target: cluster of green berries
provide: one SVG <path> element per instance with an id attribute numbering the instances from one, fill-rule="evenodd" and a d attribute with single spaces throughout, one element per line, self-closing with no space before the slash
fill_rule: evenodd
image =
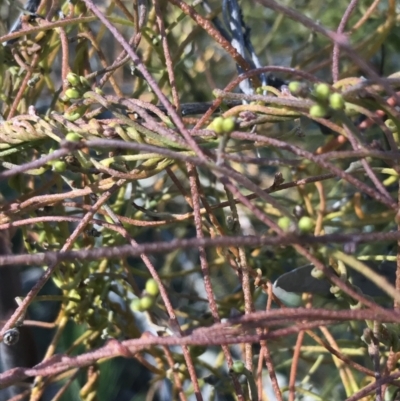
<path id="1" fill-rule="evenodd" d="M 142 312 L 151 309 L 154 305 L 157 297 L 159 293 L 159 288 L 157 282 L 153 279 L 148 279 L 145 285 L 144 295 L 139 298 L 134 298 L 130 304 L 131 310 L 136 311 Z"/>
<path id="2" fill-rule="evenodd" d="M 234 131 L 236 125 L 236 121 L 234 117 L 229 117 L 225 118 L 221 116 L 215 118 L 214 119 L 209 125 L 207 128 L 214 131 L 215 133 L 219 135 L 223 134 L 227 134 L 233 131 Z"/>
<path id="3" fill-rule="evenodd" d="M 52 171 L 56 172 L 61 173 L 65 171 L 67 167 L 67 164 L 65 160 L 53 160 L 47 163 L 51 165 Z M 73 142 L 77 142 L 81 140 L 82 136 L 75 132 L 68 132 L 66 136 L 65 135 L 65 140 Z M 52 149 L 51 148 L 49 153 L 50 153 L 54 150 Z"/>
<path id="4" fill-rule="evenodd" d="M 84 77 L 71 72 L 69 72 L 66 77 L 67 84 L 69 87 L 65 91 L 65 98 L 62 100 L 67 100 L 65 101 L 80 99 L 82 98 L 84 92 L 91 89 L 89 81 Z"/>
<path id="5" fill-rule="evenodd" d="M 52 160 L 47 163 L 47 164 L 51 166 L 52 171 L 54 171 L 60 173 L 64 172 L 66 170 L 67 164 L 64 160 L 57 159 L 59 160 Z M 55 149 L 50 147 L 49 154 L 53 152 Z"/>
<path id="6" fill-rule="evenodd" d="M 307 216 L 303 216 L 298 220 L 297 225 L 297 229 L 298 229 L 300 233 L 310 233 L 314 230 L 315 226 L 315 222 L 314 221 L 311 217 Z M 290 229 L 293 225 L 292 221 L 289 217 L 285 216 L 282 216 L 278 221 L 278 226 L 284 231 L 289 231 Z"/>
<path id="7" fill-rule="evenodd" d="M 325 118 L 328 114 L 329 108 L 336 110 L 343 110 L 345 107 L 345 101 L 343 97 L 340 93 L 332 92 L 331 88 L 328 84 L 320 83 L 315 85 L 313 90 L 310 95 L 315 99 L 317 103 L 310 107 L 309 113 L 312 117 L 319 118 Z M 294 81 L 289 83 L 289 88 L 290 92 L 295 95 L 304 95 L 304 86 L 301 82 Z"/>
<path id="8" fill-rule="evenodd" d="M 91 90 L 90 82 L 84 77 L 71 72 L 69 72 L 64 83 L 68 86 L 64 93 L 61 97 L 60 100 L 66 104 L 71 104 L 75 100 L 79 100 L 85 98 L 85 93 Z M 68 112 L 63 115 L 68 120 L 73 122 L 82 117 L 87 110 L 89 106 L 83 105 L 73 107 L 73 110 Z M 100 95 L 104 95 L 103 91 L 99 88 L 95 88 L 94 91 Z"/>

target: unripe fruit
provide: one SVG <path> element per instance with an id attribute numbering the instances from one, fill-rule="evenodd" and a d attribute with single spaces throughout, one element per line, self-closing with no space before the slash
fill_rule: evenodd
<path id="1" fill-rule="evenodd" d="M 75 132 L 70 132 L 66 134 L 65 140 L 72 142 L 77 142 L 81 140 L 82 138 L 83 137 L 79 134 Z"/>
<path id="2" fill-rule="evenodd" d="M 282 216 L 278 221 L 278 225 L 282 230 L 287 231 L 290 227 L 292 223 L 292 222 L 290 218 L 286 216 Z"/>
<path id="3" fill-rule="evenodd" d="M 232 132 L 235 128 L 236 122 L 234 118 L 230 117 L 223 119 L 222 126 L 222 130 L 224 133 L 228 133 Z"/>
<path id="4" fill-rule="evenodd" d="M 314 220 L 307 216 L 302 216 L 304 217 L 301 217 L 298 223 L 298 227 L 301 232 L 303 233 L 307 233 L 311 232 L 314 228 Z"/>
<path id="5" fill-rule="evenodd" d="M 345 102 L 342 95 L 339 93 L 334 93 L 330 95 L 329 99 L 330 107 L 335 110 L 343 110 L 345 106 Z"/>
<path id="6" fill-rule="evenodd" d="M 142 301 L 138 298 L 136 298 L 132 300 L 130 304 L 130 309 L 133 311 L 139 312 L 142 311 L 140 301 Z"/>
<path id="7" fill-rule="evenodd" d="M 319 104 L 316 104 L 310 107 L 309 113 L 312 117 L 319 118 L 324 118 L 328 113 L 327 108 Z"/>
<path id="8" fill-rule="evenodd" d="M 289 83 L 288 87 L 291 93 L 296 94 L 300 90 L 302 86 L 300 82 L 296 81 L 293 81 Z"/>
<path id="9" fill-rule="evenodd" d="M 77 99 L 81 98 L 81 93 L 75 88 L 68 88 L 65 92 L 66 97 L 69 99 Z"/>
<path id="10" fill-rule="evenodd" d="M 150 309 L 154 304 L 154 298 L 150 296 L 143 296 L 140 300 L 140 306 L 141 310 L 145 311 L 146 310 Z"/>
<path id="11" fill-rule="evenodd" d="M 298 97 L 306 98 L 309 96 L 310 92 L 308 84 L 303 82 L 294 81 L 289 83 L 288 88 L 291 94 L 295 96 L 300 96 Z"/>
<path id="12" fill-rule="evenodd" d="M 222 117 L 216 117 L 211 123 L 208 127 L 212 130 L 217 134 L 222 134 L 223 132 L 223 126 L 224 118 Z"/>
<path id="13" fill-rule="evenodd" d="M 232 366 L 232 369 L 234 372 L 239 374 L 244 372 L 245 367 L 243 362 L 241 361 L 235 361 Z"/>
<path id="14" fill-rule="evenodd" d="M 314 86 L 314 95 L 319 99 L 324 100 L 328 99 L 329 96 L 331 92 L 330 87 L 330 86 L 324 83 L 320 83 Z"/>
<path id="15" fill-rule="evenodd" d="M 145 289 L 147 293 L 148 294 L 154 297 L 157 296 L 159 292 L 159 288 L 157 283 L 154 279 L 150 279 L 146 281 Z"/>
<path id="16" fill-rule="evenodd" d="M 60 160 L 53 162 L 52 166 L 52 170 L 56 172 L 64 172 L 66 169 L 66 165 L 65 161 L 61 161 Z"/>

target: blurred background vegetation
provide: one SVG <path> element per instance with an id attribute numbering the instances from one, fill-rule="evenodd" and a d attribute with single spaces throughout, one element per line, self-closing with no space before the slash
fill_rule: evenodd
<path id="1" fill-rule="evenodd" d="M 398 165 L 397 144 L 400 125 L 396 101 L 399 36 L 398 6 L 395 1 L 286 0 L 278 3 L 330 31 L 336 32 L 350 4 L 355 5 L 344 27 L 353 55 L 340 50 L 339 81 L 332 76 L 333 39 L 269 7 L 262 1 L 238 1 L 248 34 L 262 66 L 288 67 L 272 74 L 285 84 L 257 88 L 235 107 L 227 101 L 197 127 L 205 111 L 179 117 L 210 161 L 206 164 L 184 137 L 173 116 L 161 106 L 162 101 L 122 45 L 122 39 L 100 21 L 89 1 L 42 1 L 36 13 L 21 12 L 21 8 L 2 0 L 3 24 L 0 69 L 1 104 L 0 153 L 1 176 L 0 229 L 12 239 L 13 254 L 39 254 L 53 251 L 86 250 L 205 237 L 214 239 L 229 236 L 279 239 L 273 244 L 199 247 L 176 247 L 169 252 L 109 258 L 103 255 L 93 260 L 81 256 L 52 266 L 52 277 L 29 303 L 28 314 L 37 363 L 56 354 L 83 355 L 115 340 L 139 339 L 146 330 L 156 335 L 178 337 L 201 327 L 210 327 L 218 321 L 269 309 L 286 308 L 271 292 L 271 284 L 284 273 L 317 260 L 324 266 L 331 266 L 344 283 L 350 284 L 351 270 L 362 260 L 394 284 L 397 238 L 383 235 L 397 231 Z M 190 346 L 186 356 L 180 347 L 152 346 L 128 358 L 103 358 L 88 367 L 70 367 L 62 372 L 36 377 L 34 387 L 24 384 L 12 399 L 49 400 L 201 400 L 192 377 L 197 377 L 203 400 L 295 400 L 396 400 L 397 381 L 362 394 L 362 389 L 380 377 L 398 372 L 397 326 L 372 322 L 374 309 L 370 306 L 371 318 L 301 331 L 273 340 L 218 346 Z M 185 12 L 188 1 L 97 0 L 93 7 L 101 12 L 130 45 L 165 96 L 178 109 L 189 103 L 203 104 L 215 100 L 215 89 L 223 89 L 239 76 L 232 48 L 224 48 L 214 18 L 223 23 L 223 1 L 193 2 L 193 9 Z M 322 300 L 314 294 L 303 295 L 299 305 L 330 310 L 361 308 L 361 304 L 332 285 L 337 298 Z M 155 146 L 172 152 L 167 155 L 145 148 L 133 149 L 117 143 L 75 150 L 64 146 L 64 141 L 81 142 L 101 139 Z M 48 267 L 27 263 L 11 270 L 20 273 L 22 297 L 26 295 Z M 297 238 L 308 235 L 348 234 L 348 241 L 299 245 L 298 241 L 278 243 L 287 234 Z M 373 304 L 394 308 L 386 281 L 381 292 L 363 290 Z M 42 164 L 39 159 L 59 149 L 72 149 L 60 157 Z M 214 119 L 221 116 L 236 126 L 219 130 Z M 271 194 L 274 203 L 256 194 L 249 182 Z M 355 234 L 376 234 L 374 241 L 356 242 Z M 3 371 L 29 363 L 19 359 L 11 366 L 2 358 Z M 15 18 L 21 18 L 21 29 L 7 36 Z M 342 95 L 339 107 L 327 101 L 334 92 Z M 40 161 L 21 172 L 15 169 L 30 161 Z M 338 169 L 359 180 L 355 183 L 339 175 Z M 170 306 L 176 315 L 180 328 L 167 313 Z M 14 394 L 3 388 L 0 396 L 7 400 Z M 262 323 L 253 333 L 265 334 L 267 329 Z M 298 277 L 306 289 L 310 276 Z M 249 194 L 251 207 L 238 197 Z M 295 323 L 290 318 L 281 322 L 282 328 Z M 3 275 L 4 292 L 12 290 Z M 27 339 L 21 334 L 17 349 Z M 217 309 L 210 308 L 210 293 Z M 187 369 L 190 358 L 196 371 Z M 253 378 L 241 374 L 252 369 Z M 338 170 L 320 164 L 322 159 Z M 372 189 L 367 194 L 360 182 Z M 92 212 L 86 225 L 79 225 Z M 317 89 L 316 82 L 329 84 Z M 236 84 L 231 93 L 240 94 Z M 173 72 L 166 67 L 170 58 Z M 4 324 L 10 312 L 1 317 Z"/>

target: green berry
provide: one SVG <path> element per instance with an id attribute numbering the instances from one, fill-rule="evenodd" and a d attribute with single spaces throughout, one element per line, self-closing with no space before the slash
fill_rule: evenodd
<path id="1" fill-rule="evenodd" d="M 148 294 L 154 297 L 157 296 L 159 292 L 159 288 L 157 283 L 154 279 L 150 279 L 146 281 L 145 289 L 147 293 Z"/>
<path id="2" fill-rule="evenodd" d="M 80 91 L 75 88 L 68 88 L 65 92 L 66 97 L 69 99 L 77 99 L 81 98 L 81 94 Z"/>
<path id="3" fill-rule="evenodd" d="M 342 95 L 339 93 L 334 93 L 330 95 L 329 99 L 330 107 L 335 110 L 343 110 L 345 106 L 345 102 Z"/>
<path id="4" fill-rule="evenodd" d="M 318 83 L 320 84 L 315 85 L 314 90 L 314 95 L 319 99 L 324 100 L 328 99 L 331 92 L 330 86 L 328 84 L 322 83 Z"/>
<path id="5" fill-rule="evenodd" d="M 209 128 L 215 132 L 217 134 L 222 134 L 223 132 L 223 126 L 224 118 L 220 116 L 221 117 L 216 117 L 211 123 L 209 126 Z"/>
<path id="6" fill-rule="evenodd" d="M 154 304 L 154 297 L 150 296 L 143 296 L 140 300 L 140 306 L 141 310 L 145 311 L 146 310 L 150 309 Z"/>
<path id="7" fill-rule="evenodd" d="M 58 160 L 59 161 L 54 161 L 52 164 L 52 170 L 56 172 L 64 172 L 66 169 L 66 163 L 67 162 Z"/>
<path id="8" fill-rule="evenodd" d="M 293 81 L 289 83 L 288 87 L 291 93 L 295 94 L 298 93 L 302 86 L 300 82 L 296 81 Z"/>
<path id="9" fill-rule="evenodd" d="M 136 311 L 138 312 L 142 311 L 141 307 L 141 303 L 139 298 L 136 298 L 132 300 L 130 304 L 130 308 L 132 311 Z"/>
<path id="10" fill-rule="evenodd" d="M 281 216 L 278 221 L 278 225 L 282 230 L 287 231 L 290 227 L 292 223 L 292 222 L 290 218 L 286 216 Z"/>
<path id="11" fill-rule="evenodd" d="M 311 232 L 314 228 L 314 223 L 313 219 L 307 216 L 302 216 L 304 217 L 301 217 L 298 223 L 298 227 L 301 232 L 303 233 L 307 233 Z"/>
<path id="12" fill-rule="evenodd" d="M 83 137 L 79 134 L 75 132 L 70 132 L 66 134 L 65 140 L 72 142 L 77 142 L 81 140 L 82 138 Z"/>
<path id="13" fill-rule="evenodd" d="M 87 108 L 87 106 L 80 106 L 70 112 L 65 113 L 64 116 L 68 121 L 75 121 L 82 117 L 86 112 Z"/>
<path id="14" fill-rule="evenodd" d="M 222 129 L 224 133 L 228 133 L 232 132 L 235 128 L 236 122 L 234 118 L 230 117 L 223 119 L 222 125 Z"/>
<path id="15" fill-rule="evenodd" d="M 243 362 L 241 361 L 235 361 L 232 366 L 233 373 L 234 372 L 240 374 L 244 372 L 245 367 Z"/>
<path id="16" fill-rule="evenodd" d="M 293 95 L 305 98 L 308 97 L 309 93 L 309 88 L 307 84 L 305 83 L 300 82 L 296 81 L 293 81 L 289 83 L 288 87 L 292 95 Z"/>
<path id="17" fill-rule="evenodd" d="M 319 118 L 323 118 L 327 115 L 328 111 L 327 108 L 319 104 L 316 104 L 310 107 L 309 113 L 312 117 Z"/>

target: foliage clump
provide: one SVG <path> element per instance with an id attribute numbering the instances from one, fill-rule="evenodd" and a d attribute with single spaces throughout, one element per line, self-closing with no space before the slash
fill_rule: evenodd
<path id="1" fill-rule="evenodd" d="M 43 0 L 37 12 L 21 18 L 21 28 L 2 37 L 0 72 L 0 148 L 1 182 L 0 229 L 20 244 L 20 254 L 0 256 L 0 265 L 42 266 L 44 273 L 16 307 L 16 313 L 6 321 L 0 333 L 4 340 L 27 324 L 53 329 L 51 342 L 46 345 L 46 364 L 0 374 L 0 388 L 33 376 L 36 382 L 24 392 L 38 400 L 54 382 L 65 399 L 115 399 L 125 390 L 133 400 L 149 399 L 158 391 L 169 391 L 170 399 L 301 399 L 396 399 L 400 284 L 395 278 L 399 236 L 399 81 L 396 31 L 399 19 L 394 0 L 371 2 L 296 1 L 278 2 L 195 1 L 192 6 L 182 0 L 136 2 L 76 0 L 59 2 L 60 14 Z M 57 316 L 51 325 L 24 316 L 46 301 L 57 304 Z M 297 307 L 290 306 L 276 291 L 279 286 L 294 294 Z M 55 284 L 54 294 L 38 293 L 47 281 Z M 242 47 L 234 39 L 241 29 Z M 120 381 L 112 379 L 121 370 Z"/>

